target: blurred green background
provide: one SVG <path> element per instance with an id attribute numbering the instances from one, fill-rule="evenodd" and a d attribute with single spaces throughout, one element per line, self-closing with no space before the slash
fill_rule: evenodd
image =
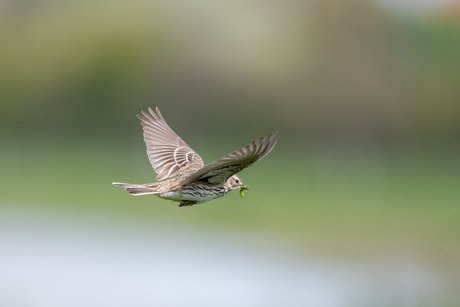
<path id="1" fill-rule="evenodd" d="M 455 306 L 460 298 L 447 287 L 460 282 L 460 6 L 457 1 L 400 10 L 399 6 L 370 0 L 252 1 L 99 1 L 5 0 L 0 5 L 0 212 L 15 212 L 41 215 L 68 214 L 78 220 L 104 221 L 125 227 L 163 223 L 212 233 L 222 231 L 252 238 L 250 244 L 264 244 L 293 258 L 325 257 L 333 262 L 378 262 L 384 260 L 407 261 L 438 272 L 446 282 L 440 284 L 441 294 L 433 306 Z M 114 181 L 137 183 L 154 182 L 156 176 L 146 156 L 141 126 L 135 115 L 157 105 L 170 126 L 209 163 L 272 131 L 281 130 L 278 144 L 266 158 L 239 174 L 250 188 L 243 200 L 234 192 L 213 202 L 184 209 L 152 196 L 133 197 L 110 183 Z M 406 305 L 395 299 L 389 306 Z M 430 306 L 417 300 L 412 306 Z"/>

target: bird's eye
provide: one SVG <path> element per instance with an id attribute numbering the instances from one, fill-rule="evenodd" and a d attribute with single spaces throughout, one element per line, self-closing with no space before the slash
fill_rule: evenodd
<path id="1" fill-rule="evenodd" d="M 239 180 L 237 178 L 236 183 L 239 183 Z"/>

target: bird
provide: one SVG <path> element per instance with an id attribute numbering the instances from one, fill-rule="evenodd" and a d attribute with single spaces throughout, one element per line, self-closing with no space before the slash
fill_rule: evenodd
<path id="1" fill-rule="evenodd" d="M 154 171 L 158 174 L 156 178 L 159 182 L 144 184 L 133 184 L 113 182 L 113 185 L 122 187 L 132 195 L 138 195 L 153 194 L 163 199 L 179 202 L 179 207 L 190 206 L 207 202 L 222 197 L 232 190 L 240 188 L 240 196 L 244 196 L 243 191 L 248 190 L 248 186 L 243 184 L 242 179 L 236 174 L 266 156 L 273 148 L 277 141 L 279 131 L 270 134 L 209 164 L 205 165 L 201 157 L 170 128 L 163 117 L 158 107 L 156 107 L 156 112 L 148 108 L 149 113 L 141 110 L 141 115 L 137 115 L 143 127 L 143 135 L 147 148 L 147 154 Z"/>

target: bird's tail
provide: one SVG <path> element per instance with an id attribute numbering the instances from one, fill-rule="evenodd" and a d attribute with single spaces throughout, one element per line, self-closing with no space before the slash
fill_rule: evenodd
<path id="1" fill-rule="evenodd" d="M 133 195 L 137 195 L 154 194 L 159 193 L 158 189 L 159 187 L 159 183 L 142 184 L 142 185 L 131 184 L 114 182 L 112 184 L 117 186 L 124 187 L 126 191 Z"/>

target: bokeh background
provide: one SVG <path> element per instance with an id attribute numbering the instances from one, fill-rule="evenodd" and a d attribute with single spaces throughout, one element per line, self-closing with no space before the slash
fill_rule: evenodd
<path id="1" fill-rule="evenodd" d="M 460 1 L 362 0 L 257 1 L 101 0 L 94 1 L 2 0 L 0 4 L 0 306 L 458 306 L 460 302 L 460 73 Z M 140 183 L 155 182 L 155 175 L 146 156 L 141 127 L 135 115 L 157 105 L 172 128 L 209 163 L 272 131 L 281 130 L 278 144 L 268 156 L 240 174 L 250 189 L 242 200 L 236 191 L 207 204 L 184 208 L 152 196 L 134 197 L 110 183 L 114 181 Z"/>

